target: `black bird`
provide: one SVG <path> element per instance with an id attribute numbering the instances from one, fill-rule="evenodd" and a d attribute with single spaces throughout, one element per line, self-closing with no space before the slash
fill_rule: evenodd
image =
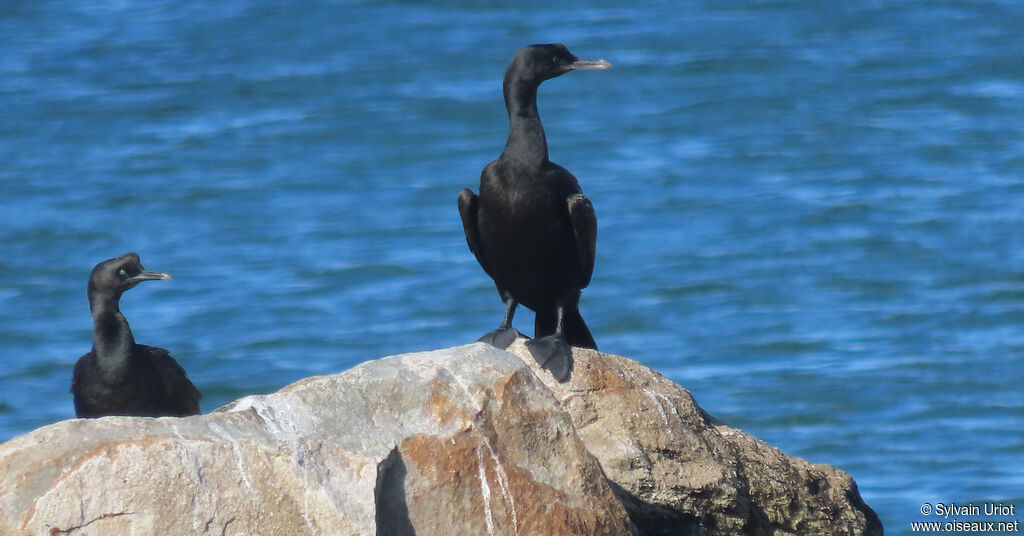
<path id="1" fill-rule="evenodd" d="M 187 378 L 184 369 L 162 348 L 136 344 L 127 321 L 119 310 L 119 301 L 122 293 L 143 281 L 172 279 L 168 274 L 149 271 L 143 269 L 138 254 L 128 253 L 119 257 L 104 261 L 95 266 L 91 273 L 87 291 L 94 328 L 93 349 L 78 360 L 75 366 L 71 385 L 77 417 L 100 417 L 110 415 L 135 416 L 183 416 L 199 414 L 200 393 Z"/>
<path id="2" fill-rule="evenodd" d="M 510 123 L 510 131 L 503 153 L 482 170 L 479 197 L 467 188 L 459 192 L 458 205 L 468 246 L 484 270 L 494 281 L 506 308 L 504 319 L 500 327 L 478 339 L 501 348 L 509 346 L 519 333 L 510 325 L 517 306 L 521 304 L 535 311 L 535 339 L 526 343 L 534 358 L 560 381 L 567 381 L 572 367 L 571 345 L 596 349 L 596 344 L 578 309 L 580 291 L 589 284 L 594 267 L 597 227 L 595 212 L 590 201 L 583 195 L 577 180 L 570 172 L 549 160 L 546 140 L 536 101 L 538 87 L 544 81 L 577 69 L 609 69 L 609 62 L 581 60 L 560 43 L 524 46 L 515 55 L 506 71 L 503 82 L 503 92 Z"/>

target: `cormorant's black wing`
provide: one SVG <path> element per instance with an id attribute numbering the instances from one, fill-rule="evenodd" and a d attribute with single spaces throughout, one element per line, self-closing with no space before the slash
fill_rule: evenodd
<path id="1" fill-rule="evenodd" d="M 469 189 L 465 188 L 459 193 L 458 200 L 458 206 L 468 247 L 474 255 L 485 272 L 493 277 L 490 269 L 483 256 L 483 252 L 478 227 L 478 221 L 477 217 L 478 209 L 478 196 Z"/>
<path id="2" fill-rule="evenodd" d="M 73 402 L 75 409 L 76 417 L 82 417 L 91 416 L 91 409 L 88 403 L 80 393 L 81 389 L 80 382 L 85 381 L 84 377 L 86 376 L 89 362 L 94 359 L 91 352 L 85 354 L 77 360 L 74 368 L 69 392 L 73 394 Z"/>
<path id="3" fill-rule="evenodd" d="M 85 366 L 84 361 L 90 356 L 91 352 L 82 356 L 77 360 L 74 368 L 70 387 L 69 392 L 75 394 L 78 382 L 80 381 L 80 377 Z"/>
<path id="4" fill-rule="evenodd" d="M 581 194 L 574 194 L 568 198 L 568 209 L 574 232 L 577 253 L 582 269 L 582 276 L 579 288 L 584 288 L 589 284 L 593 271 L 596 252 L 597 224 L 596 215 L 592 204 L 588 198 Z"/>
<path id="5" fill-rule="evenodd" d="M 181 415 L 198 415 L 200 411 L 199 402 L 201 395 L 199 391 L 186 376 L 186 371 L 171 357 L 167 351 L 161 348 L 143 345 L 138 345 L 144 350 L 154 369 L 158 371 L 161 377 L 164 389 L 168 397 L 175 404 L 177 412 Z"/>

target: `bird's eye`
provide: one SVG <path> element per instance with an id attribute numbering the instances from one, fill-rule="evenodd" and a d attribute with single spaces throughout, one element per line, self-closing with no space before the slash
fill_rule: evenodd
<path id="1" fill-rule="evenodd" d="M 557 56 L 552 56 L 553 57 L 551 59 L 552 63 L 557 65 L 559 63 L 558 58 Z"/>
<path id="2" fill-rule="evenodd" d="M 123 268 L 118 271 L 119 276 L 124 277 L 126 277 L 127 273 L 127 271 Z"/>

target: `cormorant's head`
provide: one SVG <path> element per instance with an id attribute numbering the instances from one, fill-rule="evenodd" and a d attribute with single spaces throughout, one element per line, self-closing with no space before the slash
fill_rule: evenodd
<path id="1" fill-rule="evenodd" d="M 169 274 L 150 271 L 144 269 L 141 264 L 139 256 L 135 253 L 128 253 L 121 256 L 101 262 L 94 267 L 91 273 L 88 285 L 88 293 L 91 302 L 94 295 L 102 294 L 112 298 L 119 298 L 122 293 L 143 281 L 154 280 L 168 280 L 172 278 Z"/>
<path id="2" fill-rule="evenodd" d="M 567 72 L 580 69 L 611 69 L 611 64 L 605 60 L 589 61 L 580 59 L 570 52 L 564 44 L 557 43 L 555 44 L 545 44 L 529 45 L 522 48 L 515 55 L 508 69 L 509 74 L 514 74 L 525 80 L 531 80 L 537 83 L 559 76 Z"/>

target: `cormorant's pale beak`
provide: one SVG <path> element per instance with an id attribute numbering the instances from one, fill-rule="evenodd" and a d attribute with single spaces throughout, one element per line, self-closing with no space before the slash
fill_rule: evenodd
<path id="1" fill-rule="evenodd" d="M 136 275 L 128 278 L 128 282 L 136 283 L 149 280 L 170 280 L 171 278 L 170 274 L 144 270 Z"/>
<path id="2" fill-rule="evenodd" d="M 574 70 L 583 69 L 589 69 L 606 70 L 611 68 L 612 64 L 604 60 L 598 60 L 594 61 L 578 59 L 569 65 L 570 69 Z"/>

